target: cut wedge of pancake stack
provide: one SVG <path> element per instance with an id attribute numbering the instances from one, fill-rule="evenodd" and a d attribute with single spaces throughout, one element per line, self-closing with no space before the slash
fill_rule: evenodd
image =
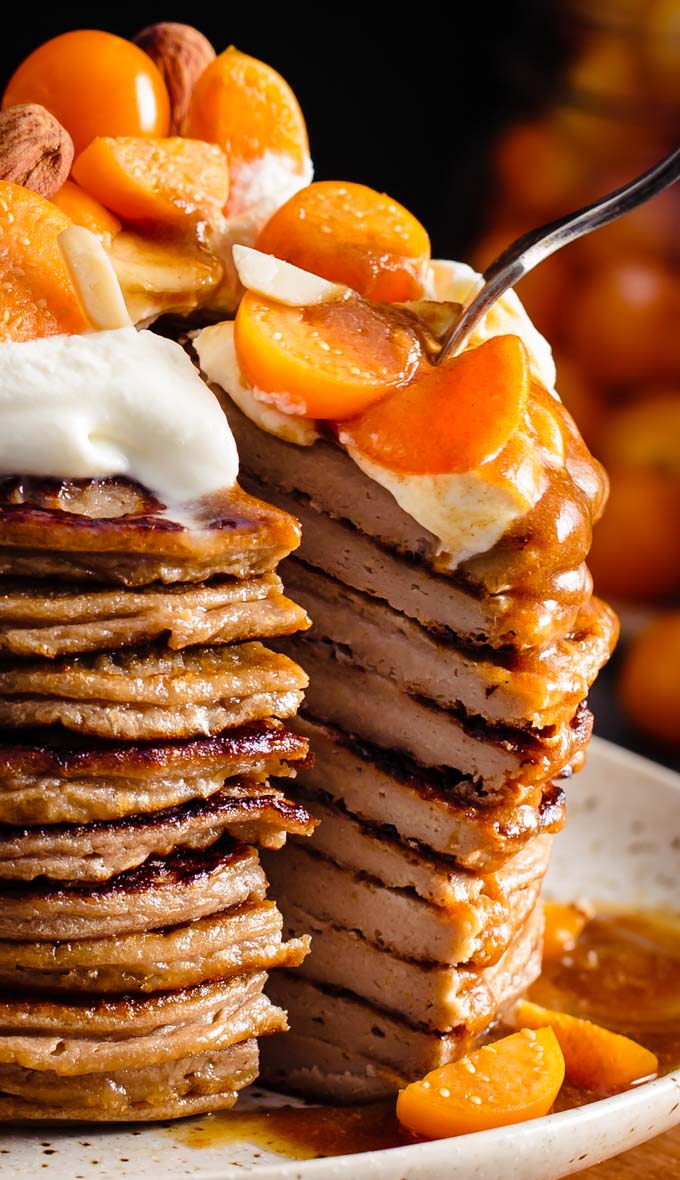
<path id="1" fill-rule="evenodd" d="M 270 967 L 298 965 L 308 949 L 305 938 L 284 939 L 281 914 L 271 900 L 256 846 L 279 850 L 289 833 L 306 836 L 314 826 L 303 804 L 287 800 L 282 787 L 307 758 L 307 739 L 288 728 L 307 680 L 295 663 L 260 642 L 308 626 L 305 612 L 286 597 L 274 567 L 298 542 L 298 527 L 287 515 L 234 488 L 175 518 L 136 485 L 120 480 L 67 482 L 3 479 L 0 490 L 0 1118 L 134 1120 L 172 1117 L 229 1106 L 258 1073 L 258 1038 L 286 1028 L 285 1013 L 263 993 Z"/>
<path id="2" fill-rule="evenodd" d="M 589 686 L 612 649 L 617 623 L 610 609 L 593 598 L 585 561 L 592 527 L 604 500 L 607 483 L 565 414 L 560 427 L 568 438 L 566 466 L 548 472 L 542 497 L 491 549 L 449 570 L 438 556 L 438 539 L 418 523 L 331 438 L 300 447 L 265 432 L 224 397 L 244 471 L 244 487 L 297 517 L 302 523 L 302 547 L 282 565 L 283 584 L 314 620 L 311 632 L 275 644 L 304 667 L 311 681 L 296 728 L 309 740 L 316 762 L 295 780 L 295 797 L 322 821 L 309 841 L 292 840 L 281 857 L 267 855 L 264 862 L 290 934 L 311 934 L 312 951 L 298 972 L 276 972 L 270 994 L 289 1011 L 291 1033 L 269 1041 L 264 1058 L 265 1076 L 274 1084 L 338 1100 L 378 1097 L 460 1055 L 534 979 L 540 970 L 542 937 L 541 883 L 549 858 L 552 836 L 564 822 L 564 781 L 581 765 L 593 722 L 585 701 Z"/>

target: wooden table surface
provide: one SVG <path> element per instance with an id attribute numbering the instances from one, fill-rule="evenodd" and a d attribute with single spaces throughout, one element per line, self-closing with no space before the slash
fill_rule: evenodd
<path id="1" fill-rule="evenodd" d="M 675 1180 L 680 1177 L 680 1125 L 657 1138 L 630 1150 L 623 1154 L 579 1173 L 578 1180 Z"/>

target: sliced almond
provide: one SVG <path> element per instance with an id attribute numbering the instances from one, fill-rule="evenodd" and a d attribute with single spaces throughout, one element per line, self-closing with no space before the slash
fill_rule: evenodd
<path id="1" fill-rule="evenodd" d="M 334 283 L 270 255 L 244 245 L 233 245 L 233 258 L 241 282 L 245 288 L 273 301 L 292 306 L 308 306 L 345 298 L 349 290 L 345 285 Z"/>
<path id="2" fill-rule="evenodd" d="M 99 239 L 89 230 L 81 226 L 71 226 L 59 235 L 58 242 L 65 264 L 83 311 L 92 328 L 96 330 L 107 330 L 130 326 L 132 322 L 130 318 L 116 273 Z"/>

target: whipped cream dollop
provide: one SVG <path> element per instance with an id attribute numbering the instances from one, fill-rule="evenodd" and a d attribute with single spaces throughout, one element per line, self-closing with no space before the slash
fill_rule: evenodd
<path id="1" fill-rule="evenodd" d="M 235 484 L 238 472 L 238 456 L 234 438 L 217 400 L 200 377 L 185 351 L 175 342 L 133 327 L 83 334 L 0 344 L 0 474 L 82 479 L 124 476 L 140 483 L 168 505 L 184 503 Z"/>

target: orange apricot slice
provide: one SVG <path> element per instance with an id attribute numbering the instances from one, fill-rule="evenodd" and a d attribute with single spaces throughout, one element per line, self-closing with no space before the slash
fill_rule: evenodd
<path id="1" fill-rule="evenodd" d="M 232 173 L 269 153 L 287 157 L 293 163 L 294 171 L 303 172 L 308 159 L 309 149 L 305 122 L 295 95 L 283 77 L 268 65 L 239 51 L 232 46 L 218 56 L 202 73 L 194 87 L 185 134 L 220 145 L 226 153 Z"/>
<path id="2" fill-rule="evenodd" d="M 346 284 L 364 296 L 379 301 L 395 302 L 416 300 L 422 296 L 426 269 L 430 259 L 430 242 L 425 229 L 408 210 L 388 196 L 361 184 L 329 181 L 312 183 L 294 195 L 277 210 L 258 236 L 257 248 L 330 280 Z"/>
<path id="3" fill-rule="evenodd" d="M 95 198 L 72 180 L 67 180 L 62 187 L 51 199 L 75 224 L 87 228 L 99 238 L 105 246 L 109 246 L 112 240 L 121 229 L 121 223 L 117 217 Z"/>
<path id="4" fill-rule="evenodd" d="M 579 936 L 591 917 L 585 908 L 573 903 L 569 904 L 547 901 L 543 901 L 545 921 L 543 944 L 543 960 L 555 960 L 574 949 Z"/>
<path id="5" fill-rule="evenodd" d="M 343 425 L 342 441 L 352 446 L 365 457 L 393 471 L 405 474 L 447 474 L 472 470 L 499 451 L 506 443 L 519 424 L 526 409 L 530 380 L 527 353 L 519 337 L 512 335 L 493 336 L 477 347 L 445 361 L 439 367 L 422 367 L 412 383 L 364 411 L 356 420 Z"/>
<path id="6" fill-rule="evenodd" d="M 242 299 L 235 321 L 235 347 L 241 370 L 252 386 L 268 395 L 267 399 L 281 411 L 322 419 L 338 420 L 352 417 L 411 379 L 421 359 L 421 348 L 415 331 L 401 319 L 351 293 L 347 297 L 305 306 L 292 306 L 273 302 L 248 291 Z"/>
<path id="7" fill-rule="evenodd" d="M 215 144 L 177 137 L 158 139 L 139 137 L 96 137 L 76 161 L 73 168 L 73 177 L 84 189 L 125 220 L 132 222 L 150 221 L 175 223 L 188 215 L 208 217 L 220 212 L 226 203 L 228 192 L 228 173 L 225 155 Z"/>
<path id="8" fill-rule="evenodd" d="M 23 341 L 63 333 L 78 333 L 86 329 L 87 324 L 61 255 L 57 242 L 59 234 L 72 225 L 71 219 L 49 200 L 21 186 L 0 180 L 0 342 Z"/>
<path id="9" fill-rule="evenodd" d="M 516 1020 L 521 1027 L 539 1030 L 550 1027 L 558 1040 L 564 1056 L 567 1079 L 578 1086 L 602 1093 L 616 1093 L 644 1079 L 655 1076 L 658 1070 L 658 1059 L 653 1053 L 631 1039 L 587 1020 L 545 1008 L 527 1000 L 521 1000 L 516 1008 Z"/>
<path id="10" fill-rule="evenodd" d="M 10 80 L 2 101 L 3 108 L 26 102 L 40 103 L 58 119 L 71 135 L 77 152 L 83 151 L 95 136 L 140 135 L 162 136 L 167 134 L 170 116 L 168 91 L 156 65 L 142 49 L 123 38 L 102 30 L 80 29 L 58 35 L 37 48 L 20 65 Z"/>
<path id="11" fill-rule="evenodd" d="M 457 1061 L 428 1073 L 424 1079 L 410 1084 L 400 1092 L 397 1101 L 397 1116 L 400 1122 L 415 1134 L 425 1138 L 441 1138 L 480 1131 L 530 1120 L 547 1114 L 552 1106 L 564 1080 L 565 1067 L 563 1055 L 556 1037 L 550 1028 L 545 1028 L 535 1032 L 525 1029 L 479 1049 Z"/>

